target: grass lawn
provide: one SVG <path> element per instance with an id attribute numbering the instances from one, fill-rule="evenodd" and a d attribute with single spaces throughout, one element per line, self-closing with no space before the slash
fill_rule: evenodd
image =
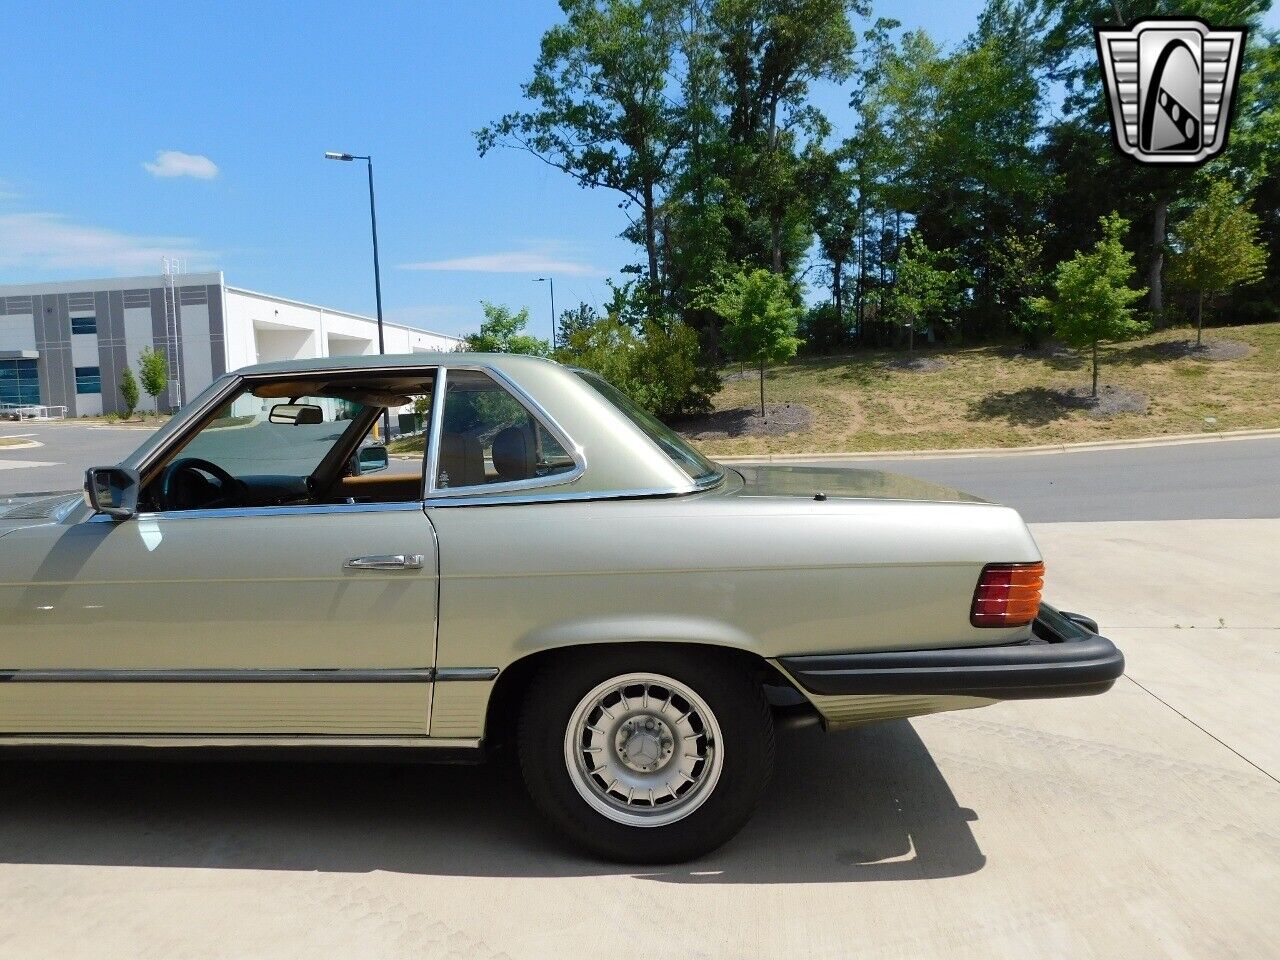
<path id="1" fill-rule="evenodd" d="M 808 358 L 766 371 L 766 402 L 803 404 L 812 411 L 812 429 L 784 436 L 741 436 L 696 441 L 711 455 L 894 450 L 1021 446 L 1280 426 L 1280 323 L 1206 329 L 1204 342 L 1237 341 L 1250 345 L 1248 357 L 1218 361 L 1172 356 L 1165 344 L 1194 338 L 1194 331 L 1183 328 L 1161 331 L 1139 340 L 1100 348 L 1100 393 L 1106 385 L 1147 395 L 1147 411 L 1101 418 L 1061 403 L 1054 391 L 1090 386 L 1088 358 L 1070 352 L 1025 356 L 1010 348 L 992 346 L 916 351 L 918 355 L 946 360 L 946 368 L 933 372 L 914 372 L 885 365 L 906 355 L 896 351 L 868 351 L 844 356 Z M 726 383 L 715 399 L 716 411 L 754 407 L 758 404 L 758 378 L 750 371 Z"/>
<path id="2" fill-rule="evenodd" d="M 6 437 L 0 437 L 0 447 L 9 446 L 25 445 L 30 441 L 26 438 Z"/>

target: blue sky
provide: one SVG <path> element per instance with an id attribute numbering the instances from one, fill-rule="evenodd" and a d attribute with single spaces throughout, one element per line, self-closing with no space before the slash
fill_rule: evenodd
<path id="1" fill-rule="evenodd" d="M 546 0 L 476 2 L 290 3 L 33 3 L 5 0 L 0 15 L 8 55 L 0 59 L 6 149 L 0 153 L 0 284 L 159 272 L 161 255 L 184 256 L 190 268 L 223 268 L 230 284 L 363 312 L 374 311 L 364 165 L 324 161 L 325 149 L 374 155 L 384 298 L 387 318 L 452 333 L 476 328 L 482 299 L 531 308 L 537 334 L 548 334 L 547 286 L 531 279 L 548 272 L 555 276 L 557 308 L 606 299 L 605 279 L 638 255 L 616 235 L 626 223 L 612 193 L 585 191 L 528 155 L 504 149 L 479 159 L 471 131 L 517 106 L 543 31 L 559 18 L 558 6 Z M 981 4 L 971 0 L 943 4 L 906 0 L 876 8 L 951 44 L 967 33 Z M 837 121 L 847 99 L 842 91 L 826 90 L 819 99 Z M 471 269 L 423 269 L 443 262 Z"/>

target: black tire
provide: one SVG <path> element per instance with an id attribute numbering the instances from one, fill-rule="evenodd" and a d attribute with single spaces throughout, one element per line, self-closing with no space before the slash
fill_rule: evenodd
<path id="1" fill-rule="evenodd" d="M 647 864 L 684 862 L 716 849 L 733 837 L 753 814 L 772 771 L 774 752 L 773 718 L 760 685 L 734 658 L 711 651 L 675 646 L 638 644 L 580 652 L 568 651 L 533 677 L 524 699 L 518 727 L 518 751 L 524 780 L 535 805 L 560 832 L 593 855 L 617 862 Z M 612 678 L 640 672 L 664 675 L 685 685 L 705 701 L 720 727 L 724 762 L 718 779 L 702 804 L 681 819 L 663 826 L 634 826 L 613 821 L 588 804 L 573 783 L 565 754 L 566 732 L 576 706 L 591 690 Z"/>

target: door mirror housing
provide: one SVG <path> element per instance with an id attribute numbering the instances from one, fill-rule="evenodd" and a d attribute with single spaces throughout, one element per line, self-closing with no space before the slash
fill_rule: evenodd
<path id="1" fill-rule="evenodd" d="M 129 519 L 136 515 L 140 484 L 139 475 L 135 470 L 114 466 L 90 468 L 86 471 L 84 485 L 84 500 L 98 514 L 104 514 L 118 521 Z"/>
<path id="2" fill-rule="evenodd" d="M 389 455 L 387 447 L 379 444 L 363 446 L 358 450 L 357 459 L 358 474 L 363 475 L 377 472 L 387 469 L 389 465 Z"/>
<path id="3" fill-rule="evenodd" d="M 323 410 L 319 405 L 311 404 L 276 404 L 271 407 L 268 416 L 269 423 L 276 424 L 298 425 L 311 424 L 319 424 L 324 422 Z"/>

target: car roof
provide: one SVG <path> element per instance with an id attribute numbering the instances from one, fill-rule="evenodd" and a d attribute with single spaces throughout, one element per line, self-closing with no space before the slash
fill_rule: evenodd
<path id="1" fill-rule="evenodd" d="M 349 356 L 337 356 L 273 361 L 242 367 L 231 372 L 236 375 L 249 376 L 264 374 L 286 374 L 318 371 L 375 369 L 448 365 L 475 365 L 490 366 L 500 370 L 517 370 L 526 365 L 559 365 L 554 361 L 540 357 L 499 353 L 430 351 L 407 354 L 380 354 Z"/>

